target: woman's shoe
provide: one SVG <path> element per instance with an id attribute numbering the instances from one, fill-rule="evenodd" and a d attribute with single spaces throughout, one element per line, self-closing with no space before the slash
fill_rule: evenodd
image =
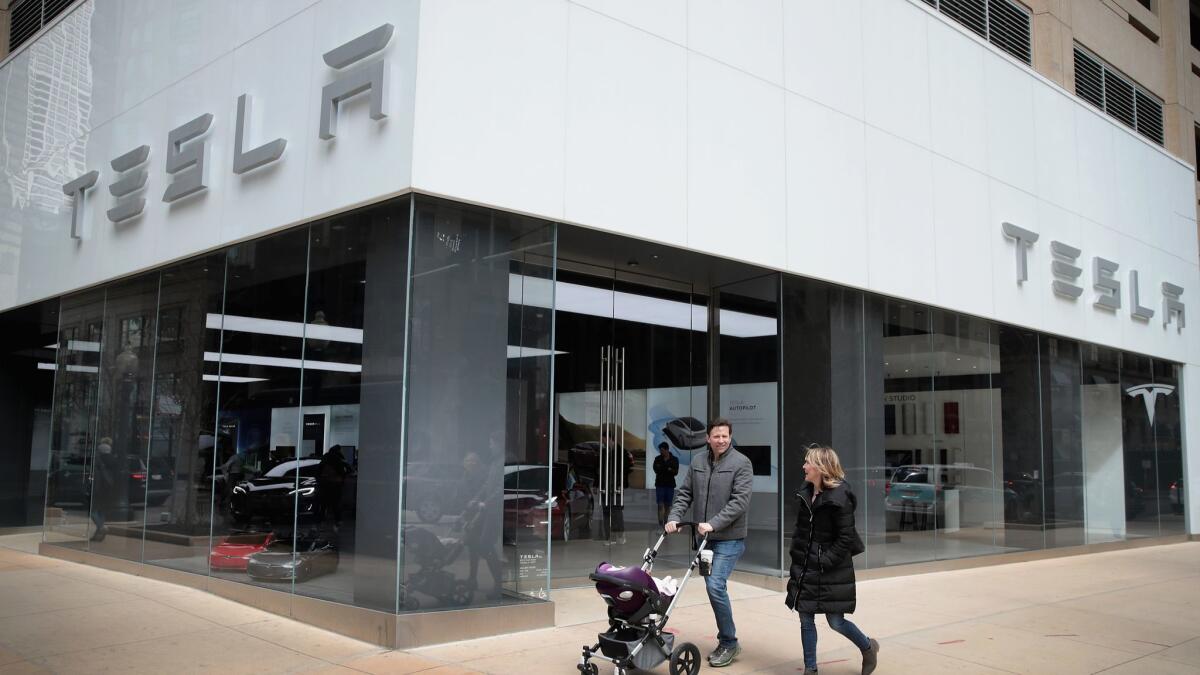
<path id="1" fill-rule="evenodd" d="M 880 647 L 876 640 L 870 638 L 868 650 L 863 650 L 863 659 L 861 673 L 863 675 L 869 675 L 875 670 L 877 663 L 877 657 Z"/>

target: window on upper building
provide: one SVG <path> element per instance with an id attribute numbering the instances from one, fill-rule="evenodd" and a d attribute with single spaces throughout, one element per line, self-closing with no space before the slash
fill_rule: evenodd
<path id="1" fill-rule="evenodd" d="M 1161 100 L 1117 71 L 1095 55 L 1076 44 L 1074 48 L 1075 88 L 1077 95 L 1159 145 L 1163 145 L 1163 110 Z"/>
<path id="2" fill-rule="evenodd" d="M 1200 0 L 1190 0 L 1190 38 L 1191 44 L 1195 49 L 1200 49 Z"/>
<path id="3" fill-rule="evenodd" d="M 15 51 L 19 46 L 37 34 L 40 29 L 59 15 L 68 7 L 73 4 L 74 0 L 15 0 L 10 7 L 10 19 L 9 52 Z"/>
<path id="4" fill-rule="evenodd" d="M 1027 8 L 1012 0 L 922 0 L 927 4 L 954 20 L 1009 54 L 1027 64 L 1032 64 L 1031 15 Z"/>
<path id="5" fill-rule="evenodd" d="M 1196 156 L 1197 170 L 1197 181 L 1200 181 L 1200 125 L 1196 125 L 1194 128 L 1194 140 Z"/>

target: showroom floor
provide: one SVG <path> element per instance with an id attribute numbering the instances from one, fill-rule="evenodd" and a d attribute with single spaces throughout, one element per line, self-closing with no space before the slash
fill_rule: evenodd
<path id="1" fill-rule="evenodd" d="M 160 672 L 509 673 L 524 675 L 573 673 L 581 644 L 594 638 L 605 608 L 590 589 L 555 590 L 557 628 L 399 652 L 381 649 L 188 588 L 34 555 L 40 534 L 0 536 L 0 673 Z M 860 582 L 860 607 L 853 620 L 882 643 L 879 673 L 1151 673 L 1200 673 L 1200 542 Z M 744 652 L 727 672 L 795 673 L 801 665 L 798 621 L 783 605 L 781 594 L 739 584 L 730 584 Z M 670 625 L 678 635 L 711 650 L 715 630 L 701 584 L 692 584 Z M 858 672 L 858 654 L 821 622 L 820 671 L 832 674 Z"/>

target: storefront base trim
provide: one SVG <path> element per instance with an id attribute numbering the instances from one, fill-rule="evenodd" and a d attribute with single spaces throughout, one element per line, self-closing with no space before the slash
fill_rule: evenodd
<path id="1" fill-rule="evenodd" d="M 412 613 L 399 615 L 322 600 L 230 581 L 92 553 L 42 541 L 38 548 L 41 555 L 202 590 L 227 599 L 349 637 L 388 648 L 404 649 L 536 629 L 554 627 L 554 602 L 547 601 L 494 607 Z"/>

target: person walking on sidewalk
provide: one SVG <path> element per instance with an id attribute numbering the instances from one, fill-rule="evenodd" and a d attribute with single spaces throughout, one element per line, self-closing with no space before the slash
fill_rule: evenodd
<path id="1" fill-rule="evenodd" d="M 710 667 L 727 667 L 740 652 L 732 610 L 727 590 L 727 580 L 745 550 L 745 539 L 748 529 L 747 518 L 753 487 L 753 469 L 749 459 L 732 447 L 732 424 L 726 419 L 719 417 L 709 423 L 707 431 L 708 453 L 700 453 L 694 456 L 682 486 L 678 488 L 664 530 L 669 533 L 677 532 L 679 523 L 690 508 L 698 535 L 708 535 L 708 546 L 713 552 L 711 574 L 705 578 L 708 595 L 718 628 L 718 646 L 708 657 Z"/>
<path id="2" fill-rule="evenodd" d="M 832 448 L 814 445 L 807 449 L 804 466 L 805 484 L 797 495 L 800 502 L 790 551 L 791 562 L 786 605 L 800 615 L 805 675 L 817 675 L 817 635 L 815 615 L 823 612 L 830 627 L 850 640 L 863 652 L 861 675 L 867 675 L 875 670 L 879 645 L 844 616 L 856 610 L 856 586 L 852 557 L 865 549 L 855 527 L 856 499 L 845 479 L 839 458 Z"/>

